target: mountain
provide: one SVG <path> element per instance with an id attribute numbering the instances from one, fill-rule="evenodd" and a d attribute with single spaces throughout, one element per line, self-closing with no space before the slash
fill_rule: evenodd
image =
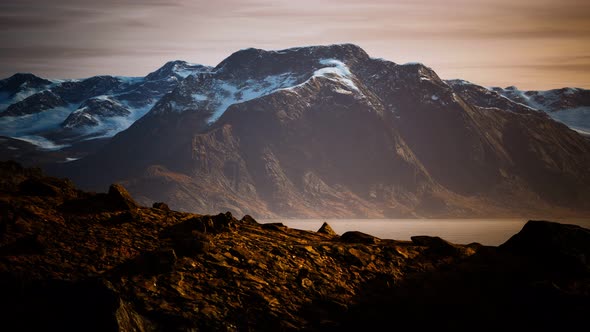
<path id="1" fill-rule="evenodd" d="M 571 128 L 586 136 L 590 136 L 590 90 L 575 88 L 565 88 L 542 91 L 537 91 L 533 90 L 523 91 L 513 86 L 504 88 L 496 87 L 487 88 L 462 80 L 446 80 L 447 83 L 460 93 L 466 94 L 481 106 L 500 105 L 504 107 L 525 107 L 545 112 L 554 119 L 567 125 Z M 517 106 L 507 106 L 506 102 L 500 99 L 505 98 L 519 105 Z"/>
<path id="2" fill-rule="evenodd" d="M 86 189 L 102 190 L 112 182 L 122 182 L 141 203 L 165 201 L 175 209 L 208 213 L 223 211 L 260 217 L 370 218 L 381 217 L 437 217 L 586 215 L 590 209 L 590 141 L 548 115 L 486 89 L 464 88 L 440 79 L 432 69 L 422 64 L 400 64 L 371 57 L 357 45 L 343 44 L 294 48 L 277 51 L 246 49 L 235 52 L 214 68 L 188 76 L 159 100 L 147 114 L 116 135 L 98 151 L 82 159 L 48 167 L 52 173 L 71 177 Z"/>
<path id="3" fill-rule="evenodd" d="M 170 92 L 186 77 L 192 74 L 209 70 L 209 67 L 191 64 L 181 61 L 172 61 L 144 77 L 98 76 L 85 79 L 65 80 L 46 80 L 31 74 L 17 74 L 0 81 L 0 135 L 33 143 L 34 147 L 25 153 L 34 154 L 41 150 L 59 150 L 76 146 L 78 150 L 87 150 L 74 155 L 80 157 L 92 151 L 81 147 L 88 147 L 87 141 L 108 138 L 125 129 L 142 116 L 164 95 Z"/>

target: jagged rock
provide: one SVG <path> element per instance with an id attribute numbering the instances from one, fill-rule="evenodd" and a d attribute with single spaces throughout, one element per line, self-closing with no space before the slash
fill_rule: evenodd
<path id="1" fill-rule="evenodd" d="M 151 332 L 155 331 L 157 328 L 155 324 L 149 320 L 144 316 L 139 314 L 133 307 L 130 303 L 126 301 L 120 300 L 119 305 L 115 313 L 115 317 L 118 327 L 118 331 Z"/>
<path id="2" fill-rule="evenodd" d="M 135 210 L 140 206 L 136 203 L 131 196 L 123 186 L 119 184 L 112 184 L 109 188 L 108 197 L 112 205 L 115 209 L 126 210 Z"/>
<path id="3" fill-rule="evenodd" d="M 218 231 L 216 232 L 221 232 L 233 229 L 234 228 L 237 221 L 232 215 L 229 211 L 225 213 L 221 213 L 217 215 L 212 218 L 213 224 L 213 230 Z"/>
<path id="4" fill-rule="evenodd" d="M 376 237 L 368 234 L 357 231 L 348 231 L 341 235 L 339 239 L 344 242 L 351 243 L 352 243 L 375 244 L 379 242 L 379 238 Z"/>
<path id="5" fill-rule="evenodd" d="M 320 233 L 333 236 L 337 236 L 337 234 L 331 227 L 327 222 L 324 222 L 320 228 L 317 232 Z"/>
<path id="6" fill-rule="evenodd" d="M 154 202 L 152 206 L 154 208 L 166 211 L 170 211 L 170 209 L 169 207 L 166 203 L 162 202 Z"/>

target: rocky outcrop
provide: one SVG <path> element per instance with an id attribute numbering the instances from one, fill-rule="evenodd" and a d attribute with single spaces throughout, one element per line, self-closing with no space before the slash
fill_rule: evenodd
<path id="1" fill-rule="evenodd" d="M 328 223 L 324 222 L 318 231 L 318 233 L 321 233 L 329 235 L 336 236 L 337 234 Z"/>
<path id="2" fill-rule="evenodd" d="M 199 215 L 137 205 L 121 185 L 113 185 L 108 193 L 88 193 L 72 189 L 67 181 L 46 177 L 11 163 L 0 163 L 0 174 L 10 175 L 11 183 L 0 182 L 0 205 L 2 209 L 0 235 L 0 318 L 3 326 L 18 326 L 19 331 L 59 330 L 70 331 L 338 331 L 378 330 L 393 323 L 399 329 L 433 329 L 445 331 L 470 330 L 479 324 L 492 329 L 573 329 L 586 321 L 586 312 L 590 310 L 588 256 L 588 229 L 555 223 L 531 221 L 521 231 L 500 247 L 453 244 L 437 237 L 417 236 L 408 241 L 381 239 L 359 232 L 346 232 L 340 236 L 331 232 L 327 223 L 317 232 L 294 229 L 278 224 L 261 224 L 248 215 L 239 220 L 231 214 Z M 51 196 L 43 190 L 24 193 L 19 190 L 28 179 L 52 185 Z M 587 269 L 566 269 L 551 258 L 577 257 L 575 266 Z M 130 207 L 136 209 L 133 217 L 128 216 Z"/>

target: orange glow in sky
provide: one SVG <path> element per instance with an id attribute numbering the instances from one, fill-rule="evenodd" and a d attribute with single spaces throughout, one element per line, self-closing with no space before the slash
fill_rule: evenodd
<path id="1" fill-rule="evenodd" d="M 3 0 L 0 6 L 0 75 L 5 78 L 16 72 L 30 72 L 50 78 L 71 78 L 105 74 L 143 76 L 169 60 L 178 59 L 214 66 L 234 51 L 249 47 L 276 49 L 319 44 L 354 43 L 365 49 L 372 57 L 380 57 L 398 63 L 421 62 L 432 68 L 444 79 L 461 78 L 485 86 L 502 86 L 515 85 L 522 89 L 546 89 L 570 86 L 590 88 L 590 0 L 404 0 L 400 1 L 372 0 L 355 1 L 351 0 L 227 0 L 205 1 L 173 0 L 108 0 L 100 1 L 78 0 Z"/>

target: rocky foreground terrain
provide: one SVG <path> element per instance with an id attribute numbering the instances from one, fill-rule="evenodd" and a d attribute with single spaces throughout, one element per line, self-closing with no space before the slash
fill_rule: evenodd
<path id="1" fill-rule="evenodd" d="M 279 224 L 261 224 L 248 215 L 238 219 L 230 214 L 202 215 L 172 211 L 163 203 L 155 203 L 153 207 L 138 206 L 121 185 L 112 185 L 106 193 L 89 193 L 78 190 L 67 180 L 43 176 L 39 170 L 25 169 L 13 162 L 2 162 L 0 166 L 0 322 L 4 331 L 318 331 L 413 329 L 462 330 L 547 330 L 572 330 L 590 324 L 590 231 L 581 227 L 542 221 L 531 221 L 516 235 L 498 248 L 476 244 L 453 244 L 436 237 L 416 236 L 410 241 L 388 240 L 357 232 L 335 234 L 326 223 L 316 232 L 291 229 Z"/>

